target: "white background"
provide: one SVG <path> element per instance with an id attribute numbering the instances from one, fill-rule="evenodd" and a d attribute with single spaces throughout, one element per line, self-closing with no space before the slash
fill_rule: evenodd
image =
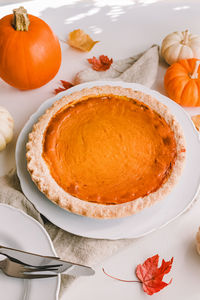
<path id="1" fill-rule="evenodd" d="M 194 33 L 200 34 L 200 23 L 199 19 L 200 1 L 166 1 L 144 0 L 132 1 L 126 0 L 94 1 L 54 0 L 44 1 L 35 0 L 23 3 L 29 13 L 39 16 L 49 24 L 60 39 L 66 40 L 68 33 L 77 28 L 83 29 L 95 39 L 100 41 L 90 53 L 82 53 L 69 48 L 66 44 L 62 43 L 62 64 L 59 72 L 55 78 L 45 86 L 39 89 L 31 91 L 18 91 L 0 80 L 0 104 L 8 109 L 15 119 L 15 138 L 0 155 L 0 174 L 6 174 L 14 165 L 14 155 L 16 139 L 20 130 L 31 115 L 43 101 L 53 96 L 53 90 L 58 86 L 60 78 L 70 82 L 78 71 L 88 66 L 86 59 L 95 55 L 105 54 L 114 59 L 124 58 L 145 50 L 153 44 L 160 44 L 165 35 L 173 31 L 188 29 Z M 195 300 L 200 299 L 200 257 L 196 254 L 195 243 L 195 235 L 200 223 L 200 205 L 198 201 L 188 212 L 166 227 L 146 237 L 136 240 L 128 247 L 102 264 L 108 272 L 121 278 L 135 279 L 134 271 L 137 264 L 142 262 L 148 257 L 158 253 L 160 257 L 169 260 L 173 255 L 174 261 L 171 273 L 166 276 L 166 281 L 173 277 L 173 281 L 171 285 L 152 297 L 159 300 L 178 299 L 188 299 Z M 113 299 L 139 300 L 148 298 L 137 283 L 122 283 L 106 277 L 101 270 L 101 266 L 97 266 L 97 273 L 94 277 L 77 280 L 71 287 L 65 299 L 75 300 L 84 299 L 90 300 Z M 160 92 L 165 93 L 163 86 L 163 77 L 167 66 L 163 63 L 159 70 L 158 77 L 154 88 Z M 7 1 L 0 1 L 0 17 L 10 13 L 16 4 L 5 4 Z M 187 109 L 190 114 L 200 113 L 200 108 Z"/>

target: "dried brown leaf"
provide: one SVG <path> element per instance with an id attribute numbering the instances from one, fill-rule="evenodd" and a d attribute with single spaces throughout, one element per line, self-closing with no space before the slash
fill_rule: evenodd
<path id="1" fill-rule="evenodd" d="M 99 42 L 100 41 L 96 41 L 92 40 L 92 38 L 82 30 L 80 28 L 69 33 L 68 38 L 68 43 L 70 46 L 85 52 L 89 52 L 94 46 L 95 44 Z"/>
<path id="2" fill-rule="evenodd" d="M 197 130 L 200 131 L 200 115 L 196 115 L 191 117 L 194 124 Z"/>

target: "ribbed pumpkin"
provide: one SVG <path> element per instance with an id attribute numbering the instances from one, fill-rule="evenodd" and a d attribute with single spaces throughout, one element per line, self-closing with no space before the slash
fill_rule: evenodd
<path id="1" fill-rule="evenodd" d="M 51 80 L 55 76 L 59 69 L 61 62 L 61 48 L 58 40 L 49 26 L 41 19 L 32 15 L 27 15 L 27 11 L 22 7 L 13 10 L 13 15 L 8 15 L 0 19 L 0 77 L 9 84 L 17 88 L 25 90 L 37 88 L 42 86 Z"/>
<path id="2" fill-rule="evenodd" d="M 200 60 L 192 58 L 193 59 L 187 59 L 181 60 L 171 65 L 167 70 L 164 79 L 164 83 L 168 96 L 179 104 L 183 106 L 200 106 L 200 70 L 199 66 L 200 64 Z"/>
<path id="3" fill-rule="evenodd" d="M 195 35 L 191 33 L 190 34 L 188 30 L 186 30 L 182 32 L 180 31 L 174 32 L 170 34 L 165 37 L 162 43 L 161 50 L 161 54 L 167 63 L 170 65 L 180 60 L 184 59 L 195 58 L 200 59 L 200 36 L 195 34 Z"/>

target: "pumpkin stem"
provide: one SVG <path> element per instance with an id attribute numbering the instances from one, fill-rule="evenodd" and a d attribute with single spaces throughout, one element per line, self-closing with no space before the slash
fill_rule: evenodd
<path id="1" fill-rule="evenodd" d="M 195 68 L 191 76 L 190 75 L 191 79 L 198 79 L 198 69 L 200 64 L 200 60 L 197 60 L 195 66 Z"/>
<path id="2" fill-rule="evenodd" d="M 187 45 L 189 41 L 189 32 L 190 31 L 186 30 L 182 33 L 184 34 L 184 39 L 183 37 L 182 43 L 183 45 Z"/>
<path id="3" fill-rule="evenodd" d="M 13 10 L 13 21 L 12 23 L 16 31 L 28 31 L 28 29 L 30 22 L 28 16 L 27 11 L 24 7 L 20 7 L 18 8 Z"/>

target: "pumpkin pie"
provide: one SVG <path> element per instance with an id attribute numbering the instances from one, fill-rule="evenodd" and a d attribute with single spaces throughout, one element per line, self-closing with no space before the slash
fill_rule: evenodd
<path id="1" fill-rule="evenodd" d="M 171 191 L 181 173 L 185 158 L 185 142 L 181 127 L 170 112 L 168 108 L 156 99 L 142 92 L 127 88 L 108 86 L 100 86 L 75 92 L 60 99 L 41 116 L 38 122 L 34 125 L 27 144 L 27 167 L 32 179 L 39 189 L 49 199 L 61 207 L 73 213 L 96 218 L 117 218 L 131 215 L 151 205 L 160 200 Z"/>

